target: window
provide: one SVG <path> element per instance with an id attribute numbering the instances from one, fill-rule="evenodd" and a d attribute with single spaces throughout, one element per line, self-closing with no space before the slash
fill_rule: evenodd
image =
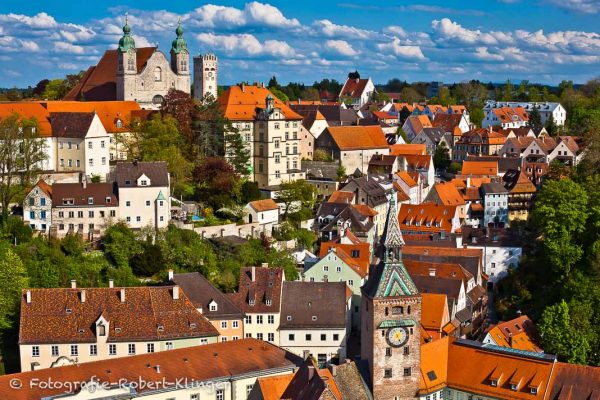
<path id="1" fill-rule="evenodd" d="M 92 149 L 93 148 L 93 144 L 90 140 L 90 142 L 88 142 L 88 149 Z"/>
<path id="2" fill-rule="evenodd" d="M 102 157 L 101 162 L 102 165 L 106 165 L 106 157 Z"/>
<path id="3" fill-rule="evenodd" d="M 174 346 L 172 341 L 168 341 L 164 344 L 166 345 L 166 350 L 171 350 L 175 347 Z"/>
<path id="4" fill-rule="evenodd" d="M 238 328 L 239 324 L 239 322 L 237 321 L 232 321 L 232 327 L 234 328 Z"/>
<path id="5" fill-rule="evenodd" d="M 268 320 L 268 324 L 274 324 L 274 315 L 268 315 L 267 318 Z"/>
<path id="6" fill-rule="evenodd" d="M 350 287 L 352 287 L 354 283 L 353 280 L 348 280 L 347 282 Z"/>
<path id="7" fill-rule="evenodd" d="M 339 266 L 336 267 L 336 272 L 340 273 L 341 271 L 341 267 Z"/>
<path id="8" fill-rule="evenodd" d="M 146 203 L 146 206 L 150 206 L 151 204 L 152 203 L 148 200 L 144 203 Z"/>
<path id="9" fill-rule="evenodd" d="M 246 385 L 246 396 L 249 396 L 251 391 L 252 391 L 253 387 L 253 384 L 250 384 Z"/>
<path id="10" fill-rule="evenodd" d="M 128 344 L 128 354 L 131 355 L 135 355 L 136 353 L 136 345 L 132 343 Z"/>
<path id="11" fill-rule="evenodd" d="M 217 307 L 218 307 L 216 303 L 211 303 L 209 306 L 209 311 L 213 311 L 211 312 L 217 311 Z"/>
<path id="12" fill-rule="evenodd" d="M 156 67 L 154 70 L 154 80 L 157 82 L 162 81 L 162 70 L 160 67 Z"/>
<path id="13" fill-rule="evenodd" d="M 110 213 L 110 217 L 114 217 L 116 216 L 116 212 L 115 210 L 111 210 Z"/>
<path id="14" fill-rule="evenodd" d="M 216 392 L 216 400 L 224 400 L 225 396 L 224 394 L 224 390 L 222 389 L 218 389 Z"/>
<path id="15" fill-rule="evenodd" d="M 77 217 L 79 218 L 83 218 L 83 211 L 78 211 L 77 213 Z"/>
<path id="16" fill-rule="evenodd" d="M 239 337 L 237 336 L 232 336 L 232 340 L 234 340 L 234 341 L 239 339 Z"/>
<path id="17" fill-rule="evenodd" d="M 92 158 L 90 158 L 88 163 L 91 168 L 94 164 L 94 162 Z"/>
<path id="18" fill-rule="evenodd" d="M 29 200 L 29 204 L 30 206 L 34 206 L 35 204 L 35 199 L 34 197 L 30 197 Z M 43 205 L 45 204 L 40 204 Z"/>
<path id="19" fill-rule="evenodd" d="M 199 394 L 191 394 L 190 396 L 190 400 L 200 400 Z"/>
<path id="20" fill-rule="evenodd" d="M 245 323 L 248 324 L 252 324 L 252 317 L 251 315 L 247 315 L 245 318 Z"/>
<path id="21" fill-rule="evenodd" d="M 268 341 L 270 342 L 274 342 L 274 333 L 268 333 Z"/>
<path id="22" fill-rule="evenodd" d="M 148 343 L 147 346 L 147 353 L 154 353 L 155 349 L 154 347 L 154 343 Z"/>
<path id="23" fill-rule="evenodd" d="M 34 211 L 30 211 L 30 219 L 35 219 L 35 213 Z"/>
<path id="24" fill-rule="evenodd" d="M 147 180 L 141 180 L 140 183 L 141 186 L 147 186 L 148 184 L 147 185 Z"/>
<path id="25" fill-rule="evenodd" d="M 510 389 L 514 391 L 517 391 L 518 387 L 518 385 L 516 384 L 510 384 Z"/>
<path id="26" fill-rule="evenodd" d="M 164 101 L 164 100 L 163 96 L 159 95 L 155 95 L 152 100 L 153 104 L 159 105 L 163 103 Z"/>
<path id="27" fill-rule="evenodd" d="M 334 341 L 338 341 L 339 339 L 339 334 L 333 334 L 333 339 Z"/>
<path id="28" fill-rule="evenodd" d="M 410 350 L 409 346 L 405 346 L 403 349 L 403 353 L 404 355 L 408 355 L 410 354 Z"/>
<path id="29" fill-rule="evenodd" d="M 39 346 L 32 346 L 32 357 L 39 357 L 40 355 L 40 350 Z"/>
<path id="30" fill-rule="evenodd" d="M 392 376 L 392 369 L 385 369 L 384 372 L 384 378 L 391 378 Z"/>
<path id="31" fill-rule="evenodd" d="M 320 340 L 322 341 L 326 341 L 326 334 L 321 334 L 320 336 Z"/>
<path id="32" fill-rule="evenodd" d="M 289 334 L 288 336 L 288 340 L 290 341 L 294 341 L 295 339 L 295 335 L 293 334 Z"/>
<path id="33" fill-rule="evenodd" d="M 259 340 L 263 340 L 263 333 L 257 333 L 257 339 Z"/>
<path id="34" fill-rule="evenodd" d="M 97 345 L 95 344 L 91 344 L 89 350 L 90 357 L 91 356 L 97 356 Z"/>
<path id="35" fill-rule="evenodd" d="M 282 157 L 278 154 L 275 154 L 275 163 L 278 164 L 279 164 L 281 160 L 280 157 Z"/>
<path id="36" fill-rule="evenodd" d="M 116 355 L 117 353 L 117 351 L 116 344 L 109 344 L 109 355 Z"/>
<path id="37" fill-rule="evenodd" d="M 130 201 L 126 201 L 126 207 L 130 207 L 131 206 L 131 202 Z"/>
<path id="38" fill-rule="evenodd" d="M 323 270 L 324 272 L 328 272 L 328 267 L 326 264 L 324 267 L 323 265 Z"/>
<path id="39" fill-rule="evenodd" d="M 227 321 L 221 321 L 221 327 L 222 329 L 226 329 L 227 327 Z"/>
<path id="40" fill-rule="evenodd" d="M 141 220 L 141 216 L 137 216 L 136 218 L 136 222 L 140 222 Z"/>
<path id="41" fill-rule="evenodd" d="M 73 356 L 78 356 L 78 345 L 71 345 L 70 348 L 70 355 Z"/>
<path id="42" fill-rule="evenodd" d="M 208 343 L 208 339 L 204 338 L 201 338 L 200 340 L 200 344 L 203 345 L 209 344 Z"/>
<path id="43" fill-rule="evenodd" d="M 271 306 L 272 305 L 272 301 L 273 300 L 270 299 L 266 300 L 266 304 L 267 306 Z M 262 214 L 261 217 L 262 219 Z"/>
<path id="44" fill-rule="evenodd" d="M 310 334 L 306 334 L 305 336 L 305 340 L 307 341 L 311 341 L 312 339 L 312 335 Z"/>
<path id="45" fill-rule="evenodd" d="M 390 347 L 386 347 L 385 355 L 389 357 L 390 356 L 392 356 L 392 349 Z"/>
<path id="46" fill-rule="evenodd" d="M 52 345 L 51 348 L 51 356 L 54 357 L 58 357 L 59 355 L 59 347 L 56 345 Z"/>
<path id="47" fill-rule="evenodd" d="M 409 366 L 408 368 L 404 368 L 404 376 L 411 376 L 411 369 Z"/>
<path id="48" fill-rule="evenodd" d="M 259 324 L 263 324 L 263 316 L 261 315 L 257 315 L 256 318 L 256 323 Z"/>
<path id="49" fill-rule="evenodd" d="M 278 170 L 276 170 L 275 173 L 275 178 L 278 179 L 281 177 L 280 171 Z"/>

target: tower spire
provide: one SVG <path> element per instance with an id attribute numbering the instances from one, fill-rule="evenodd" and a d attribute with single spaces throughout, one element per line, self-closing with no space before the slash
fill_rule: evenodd
<path id="1" fill-rule="evenodd" d="M 183 51 L 187 51 L 187 44 L 183 36 L 184 31 L 181 22 L 181 17 L 179 17 L 178 21 L 178 25 L 175 31 L 176 35 L 176 37 L 173 41 L 171 50 L 176 54 L 178 54 Z"/>
<path id="2" fill-rule="evenodd" d="M 125 24 L 122 29 L 123 31 L 123 35 L 119 42 L 119 50 L 124 53 L 131 49 L 135 49 L 135 42 L 131 33 L 131 28 L 128 24 L 128 13 L 125 13 Z"/>
<path id="3" fill-rule="evenodd" d="M 401 257 L 401 248 L 405 243 L 403 239 L 398 219 L 398 212 L 396 198 L 396 194 L 394 193 L 390 197 L 388 216 L 386 223 L 385 235 L 385 239 L 383 244 L 385 253 L 384 254 L 384 261 L 389 262 L 400 261 Z"/>

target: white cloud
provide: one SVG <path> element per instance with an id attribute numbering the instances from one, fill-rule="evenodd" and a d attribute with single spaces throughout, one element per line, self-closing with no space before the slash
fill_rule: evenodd
<path id="1" fill-rule="evenodd" d="M 191 26 L 214 28 L 218 28 L 224 30 L 246 26 L 262 26 L 274 28 L 294 28 L 300 26 L 300 22 L 296 19 L 292 19 L 286 18 L 278 8 L 271 5 L 254 1 L 245 5 L 244 9 L 210 4 L 202 6 L 183 16 L 183 20 Z"/>
<path id="2" fill-rule="evenodd" d="M 57 24 L 56 20 L 51 16 L 44 12 L 42 12 L 32 16 L 28 16 L 20 14 L 12 14 L 14 13 L 0 15 L 0 23 L 3 24 L 24 25 L 36 29 L 46 29 L 55 27 Z"/>
<path id="3" fill-rule="evenodd" d="M 296 55 L 296 51 L 284 41 L 274 40 L 267 40 L 262 43 L 253 35 L 248 34 L 217 35 L 210 33 L 202 33 L 196 36 L 198 41 L 213 48 L 220 48 L 225 50 L 230 53 L 244 53 L 251 56 L 266 55 L 280 57 L 292 57 Z"/>
<path id="4" fill-rule="evenodd" d="M 314 22 L 314 26 L 318 32 L 328 37 L 340 37 L 352 39 L 356 40 L 361 39 L 367 39 L 373 36 L 375 32 L 354 27 L 345 25 L 337 25 L 329 20 L 325 19 L 323 20 L 318 20 Z"/>
<path id="5" fill-rule="evenodd" d="M 402 27 L 398 26 L 389 26 L 384 29 L 384 33 L 386 33 L 399 37 L 404 38 L 408 36 L 407 33 Z"/>
<path id="6" fill-rule="evenodd" d="M 399 39 L 395 38 L 392 42 L 384 43 L 377 44 L 377 48 L 381 51 L 387 53 L 393 54 L 397 58 L 404 59 L 421 60 L 425 60 L 426 58 L 422 52 L 421 48 L 418 46 L 402 45 Z"/>
<path id="7" fill-rule="evenodd" d="M 352 57 L 358 55 L 359 51 L 355 50 L 347 41 L 343 40 L 327 40 L 325 44 L 326 48 L 341 55 L 346 56 Z"/>
<path id="8" fill-rule="evenodd" d="M 70 43 L 62 42 L 55 42 L 54 44 L 54 48 L 55 52 L 69 54 L 83 54 L 86 52 L 85 51 L 84 47 L 78 45 L 74 45 Z"/>
<path id="9" fill-rule="evenodd" d="M 489 52 L 487 47 L 477 47 L 474 54 L 476 58 L 487 61 L 500 61 L 504 60 L 504 57 L 498 54 L 493 54 Z"/>
<path id="10" fill-rule="evenodd" d="M 600 12 L 600 1 L 596 0 L 546 0 L 546 2 L 556 6 L 562 8 L 579 13 L 591 14 L 595 14 Z"/>
<path id="11" fill-rule="evenodd" d="M 300 25 L 299 21 L 296 19 L 287 19 L 279 9 L 268 4 L 264 4 L 255 1 L 245 5 L 244 12 L 253 22 L 273 27 L 296 27 Z"/>

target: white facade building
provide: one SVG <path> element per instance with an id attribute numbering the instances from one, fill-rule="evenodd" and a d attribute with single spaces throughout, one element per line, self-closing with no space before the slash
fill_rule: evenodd
<path id="1" fill-rule="evenodd" d="M 564 126 L 566 119 L 566 110 L 560 103 L 554 102 L 497 102 L 493 100 L 487 100 L 483 109 L 485 114 L 486 112 L 491 109 L 499 107 L 521 107 L 529 113 L 535 108 L 537 108 L 540 114 L 542 124 L 546 123 L 548 119 L 552 116 L 557 126 Z"/>
<path id="2" fill-rule="evenodd" d="M 203 100 L 209 93 L 215 101 L 217 98 L 218 78 L 218 59 L 213 53 L 208 53 L 206 54 L 194 57 L 194 98 L 199 101 Z"/>

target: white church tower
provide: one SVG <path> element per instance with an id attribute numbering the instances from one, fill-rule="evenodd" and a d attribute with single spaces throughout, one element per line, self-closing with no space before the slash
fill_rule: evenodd
<path id="1" fill-rule="evenodd" d="M 209 94 L 215 99 L 217 99 L 217 89 L 218 59 L 213 53 L 207 53 L 207 54 L 194 57 L 194 98 L 197 100 L 203 100 L 206 95 Z"/>
<path id="2" fill-rule="evenodd" d="M 117 82 L 116 87 L 117 91 L 116 98 L 118 100 L 136 100 L 136 77 L 138 72 L 137 69 L 137 50 L 135 46 L 135 42 L 131 33 L 131 29 L 128 23 L 128 19 L 126 14 L 125 20 L 125 24 L 123 27 L 123 35 L 119 42 L 118 51 L 117 49 L 118 59 Z"/>

